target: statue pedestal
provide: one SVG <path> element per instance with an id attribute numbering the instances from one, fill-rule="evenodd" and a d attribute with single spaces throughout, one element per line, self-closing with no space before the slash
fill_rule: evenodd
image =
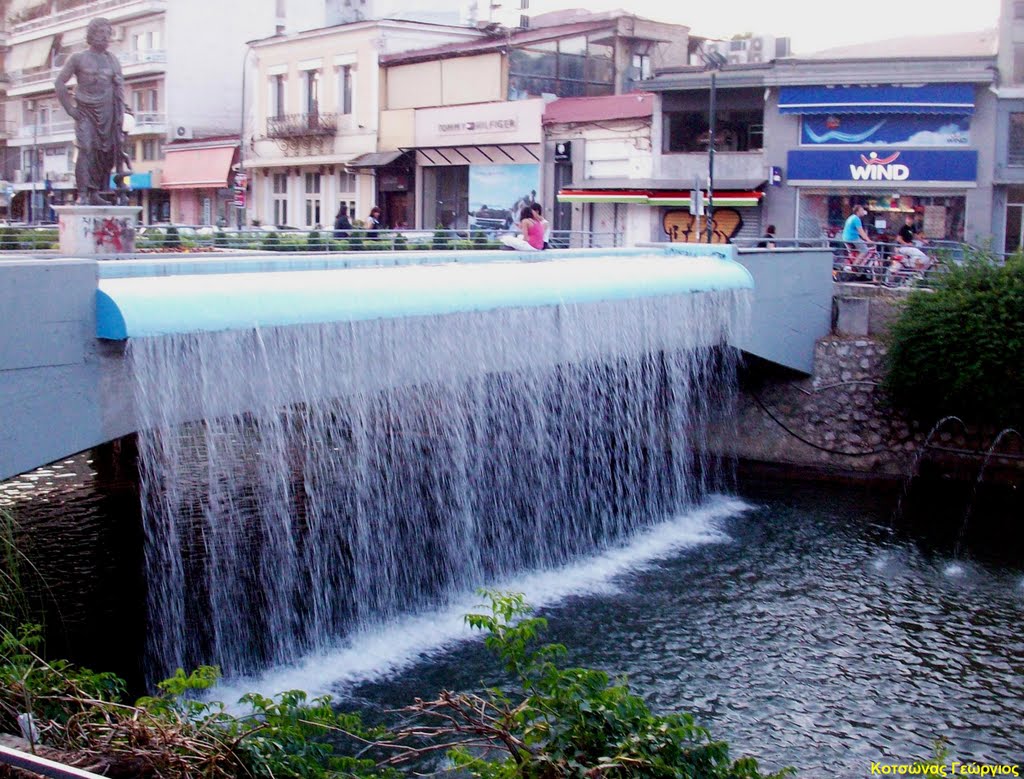
<path id="1" fill-rule="evenodd" d="M 59 247 L 61 254 L 82 257 L 105 255 L 127 254 L 135 252 L 135 230 L 142 208 L 135 206 L 89 205 L 54 206 L 59 218 Z"/>

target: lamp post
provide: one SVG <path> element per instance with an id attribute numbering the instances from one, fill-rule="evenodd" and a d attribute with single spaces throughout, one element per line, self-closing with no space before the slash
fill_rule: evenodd
<path id="1" fill-rule="evenodd" d="M 237 205 L 238 198 L 236 193 L 237 225 L 240 232 L 245 226 L 248 207 L 247 189 L 248 181 L 245 174 L 244 161 L 245 157 L 246 97 L 246 80 L 247 72 L 246 68 L 248 57 L 252 49 L 250 44 L 246 42 L 246 49 L 243 55 L 242 68 L 242 89 L 241 96 L 239 160 L 235 181 L 235 189 L 240 185 L 246 188 L 241 193 L 241 206 Z"/>
<path id="2" fill-rule="evenodd" d="M 710 71 L 709 138 L 708 179 L 708 203 L 705 215 L 707 236 L 707 241 L 710 245 L 713 241 L 714 187 L 714 166 L 716 111 L 716 73 L 727 61 L 723 55 L 716 51 L 704 51 L 701 56 L 704 61 L 706 69 Z"/>
<path id="3" fill-rule="evenodd" d="M 34 100 L 29 102 L 29 107 L 33 114 L 33 142 L 31 163 L 29 173 L 32 180 L 32 187 L 30 196 L 29 219 L 29 225 L 35 225 L 37 220 L 37 196 L 36 192 L 39 169 L 38 140 L 38 114 L 39 114 L 37 102 Z"/>

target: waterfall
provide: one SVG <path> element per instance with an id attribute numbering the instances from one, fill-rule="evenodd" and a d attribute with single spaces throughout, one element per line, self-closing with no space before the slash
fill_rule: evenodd
<path id="1" fill-rule="evenodd" d="M 146 535 L 151 679 L 202 663 L 217 664 L 231 677 L 335 645 L 352 629 L 417 612 L 517 571 L 551 568 L 620 541 L 639 528 L 700 501 L 717 478 L 704 459 L 706 429 L 728 411 L 734 390 L 736 354 L 728 345 L 746 293 L 733 290 L 617 301 L 339 323 L 132 338 L 128 344 L 139 430 L 140 479 Z"/>

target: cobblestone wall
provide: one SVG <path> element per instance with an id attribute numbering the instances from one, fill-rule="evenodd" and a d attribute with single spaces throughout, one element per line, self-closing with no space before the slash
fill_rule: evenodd
<path id="1" fill-rule="evenodd" d="M 832 335 L 817 342 L 814 375 L 804 378 L 748 378 L 740 394 L 737 427 L 730 453 L 743 459 L 775 464 L 808 467 L 833 473 L 853 473 L 900 479 L 915 469 L 915 462 L 931 432 L 890 406 L 881 385 L 885 373 L 886 347 L 883 340 L 874 337 Z M 999 430 L 967 428 L 950 419 L 927 441 L 932 445 L 924 456 L 928 465 L 956 478 L 975 479 L 982 461 L 982 454 L 994 443 Z M 1016 482 L 1020 480 L 1024 461 L 994 456 L 989 463 L 986 479 L 1004 474 Z M 997 452 L 1020 455 L 1022 444 L 1019 436 L 1007 435 L 1000 442 Z"/>

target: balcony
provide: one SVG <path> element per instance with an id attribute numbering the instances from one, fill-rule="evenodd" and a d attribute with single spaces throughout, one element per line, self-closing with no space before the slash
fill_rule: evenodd
<path id="1" fill-rule="evenodd" d="M 55 122 L 41 123 L 37 127 L 31 123 L 21 125 L 17 131 L 14 145 L 25 146 L 35 143 L 42 144 L 64 140 L 74 140 L 74 124 L 72 120 Z"/>
<path id="2" fill-rule="evenodd" d="M 83 2 L 74 7 L 52 14 L 48 13 L 48 4 L 41 2 L 24 13 L 33 14 L 33 18 L 20 21 L 12 20 L 10 31 L 12 38 L 35 30 L 53 27 L 70 23 L 80 20 L 85 21 L 96 16 L 103 16 L 115 23 L 123 19 L 153 13 L 167 11 L 167 0 L 93 0 L 93 2 Z"/>
<path id="3" fill-rule="evenodd" d="M 166 70 L 167 54 L 166 50 L 145 50 L 125 52 L 118 55 L 122 67 L 125 78 L 149 74 L 164 73 Z"/>
<path id="4" fill-rule="evenodd" d="M 130 133 L 132 136 L 141 135 L 166 134 L 167 119 L 166 114 L 154 112 L 140 112 L 136 111 L 134 115 L 135 121 L 135 129 Z"/>
<path id="5" fill-rule="evenodd" d="M 48 67 L 25 70 L 13 70 L 8 73 L 9 85 L 8 92 L 11 96 L 15 96 L 35 91 L 45 91 L 53 89 L 53 84 L 61 69 Z"/>
<path id="6" fill-rule="evenodd" d="M 268 118 L 267 131 L 267 138 L 277 140 L 322 139 L 336 134 L 338 127 L 338 115 L 334 113 L 316 113 L 294 114 Z"/>

